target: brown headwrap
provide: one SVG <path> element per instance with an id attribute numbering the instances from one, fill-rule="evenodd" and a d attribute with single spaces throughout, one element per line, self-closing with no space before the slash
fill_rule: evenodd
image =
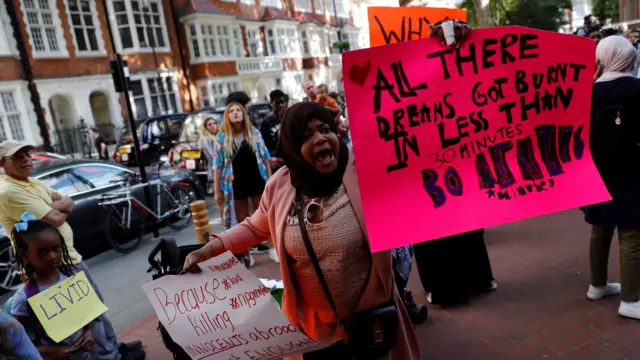
<path id="1" fill-rule="evenodd" d="M 316 103 L 308 102 L 301 102 L 288 108 L 285 113 L 281 124 L 280 135 L 277 147 L 277 152 L 283 159 L 285 164 L 290 171 L 292 185 L 306 195 L 314 198 L 328 196 L 332 194 L 340 187 L 348 161 L 349 153 L 347 146 L 341 140 L 337 160 L 337 167 L 331 174 L 323 174 L 305 160 L 301 153 L 301 149 L 308 123 L 313 119 L 317 119 L 329 126 L 332 132 L 338 133 L 336 121 L 324 107 Z"/>

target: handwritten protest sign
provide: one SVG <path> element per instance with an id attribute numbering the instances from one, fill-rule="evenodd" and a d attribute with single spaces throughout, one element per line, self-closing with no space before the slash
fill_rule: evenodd
<path id="1" fill-rule="evenodd" d="M 326 346 L 310 339 L 296 329 L 281 312 L 279 306 L 266 287 L 245 267 L 229 251 L 200 264 L 203 273 L 177 276 L 167 276 L 143 285 L 143 289 L 151 302 L 158 317 L 173 339 L 177 343 L 194 359 L 254 360 L 279 359 L 287 355 L 297 354 L 320 349 Z"/>
<path id="2" fill-rule="evenodd" d="M 343 70 L 347 75 L 345 87 L 364 214 L 372 250 L 378 251 L 549 213 L 609 200 L 609 195 L 593 163 L 588 146 L 591 93 L 595 60 L 595 43 L 585 38 L 518 27 L 473 30 L 462 48 L 446 47 L 434 39 L 425 39 L 346 53 L 343 57 Z"/>
<path id="3" fill-rule="evenodd" d="M 429 24 L 434 24 L 447 18 L 455 19 L 466 21 L 467 16 L 465 10 L 460 9 L 417 7 L 368 7 L 368 16 L 370 39 L 370 46 L 373 47 L 429 37 Z"/>
<path id="4" fill-rule="evenodd" d="M 28 299 L 30 305 L 45 331 L 53 341 L 60 342 L 85 326 L 108 310 L 108 309 L 100 300 L 83 271 L 47 289 Z"/>

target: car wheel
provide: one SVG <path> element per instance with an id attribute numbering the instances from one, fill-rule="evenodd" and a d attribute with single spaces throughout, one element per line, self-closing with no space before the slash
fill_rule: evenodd
<path id="1" fill-rule="evenodd" d="M 16 259 L 12 248 L 8 239 L 6 237 L 0 244 L 0 293 L 3 293 L 16 290 L 22 283 Z"/>

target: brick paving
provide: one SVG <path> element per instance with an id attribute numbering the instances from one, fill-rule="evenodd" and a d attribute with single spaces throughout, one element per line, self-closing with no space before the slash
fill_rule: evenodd
<path id="1" fill-rule="evenodd" d="M 495 276 L 500 286 L 496 292 L 474 298 L 470 303 L 451 308 L 442 309 L 436 306 L 430 306 L 430 319 L 417 329 L 425 359 L 458 359 L 462 360 L 481 359 L 580 359 L 640 359 L 640 323 L 622 318 L 617 315 L 619 296 L 597 301 L 587 301 L 585 294 L 589 283 L 588 264 L 588 242 L 589 228 L 582 220 L 580 211 L 568 211 L 488 229 L 486 237 Z M 149 359 L 158 360 L 171 359 L 159 336 L 155 314 L 119 334 L 123 340 L 138 338 L 145 342 Z M 263 256 L 257 258 L 257 265 L 252 269 L 259 277 L 278 277 L 278 267 Z M 610 267 L 610 280 L 619 280 L 618 247 L 613 245 Z M 408 285 L 418 300 L 424 300 L 416 270 Z"/>

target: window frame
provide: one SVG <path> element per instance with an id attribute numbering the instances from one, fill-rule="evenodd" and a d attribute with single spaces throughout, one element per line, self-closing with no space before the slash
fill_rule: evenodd
<path id="1" fill-rule="evenodd" d="M 307 13 L 311 13 L 313 12 L 312 5 L 313 0 L 294 0 L 294 5 L 295 11 Z"/>
<path id="2" fill-rule="evenodd" d="M 297 58 L 302 56 L 301 41 L 296 22 L 271 21 L 273 22 L 266 23 L 264 27 L 265 31 L 265 39 L 267 46 L 267 56 L 282 58 Z M 270 44 L 273 40 L 275 47 L 275 51 L 272 51 Z M 282 30 L 282 36 L 278 34 L 278 30 Z M 269 34 L 271 30 L 272 34 L 270 36 Z"/>
<path id="3" fill-rule="evenodd" d="M 25 129 L 24 124 L 29 120 L 20 105 L 21 98 L 18 89 L 4 88 L 0 88 L 0 138 L 4 135 L 4 139 L 22 142 L 28 141 L 27 137 L 28 133 L 28 129 Z M 17 120 L 15 120 L 15 124 L 19 125 L 22 137 L 16 136 L 10 120 L 11 116 L 17 116 Z M 11 97 L 11 102 L 13 103 L 14 109 L 8 111 L 5 105 L 5 94 L 9 94 Z"/>
<path id="4" fill-rule="evenodd" d="M 37 5 L 37 1 L 47 1 L 50 9 L 52 19 L 52 23 L 45 27 L 44 24 L 38 24 L 42 29 L 53 28 L 55 32 L 55 36 L 59 50 L 53 51 L 49 50 L 49 45 L 47 41 L 45 32 L 42 33 L 43 37 L 43 44 L 45 44 L 46 50 L 36 50 L 32 29 L 28 21 L 27 14 L 27 9 L 25 6 L 25 0 L 20 0 L 20 7 L 24 18 L 24 22 L 28 36 L 28 40 L 31 47 L 30 53 L 33 59 L 44 59 L 65 58 L 69 57 L 66 40 L 64 36 L 64 32 L 56 0 L 31 0 Z M 42 12 L 38 7 L 39 19 L 42 20 Z"/>
<path id="5" fill-rule="evenodd" d="M 280 0 L 261 0 L 260 2 L 260 6 L 264 8 L 269 7 L 271 8 L 282 9 L 282 1 Z"/>
<path id="6" fill-rule="evenodd" d="M 337 18 L 349 18 L 349 9 L 346 7 L 350 4 L 347 0 L 328 0 L 334 2 L 335 1 L 335 4 L 336 10 L 333 11 L 335 12 L 329 15 L 334 17 L 337 13 Z"/>
<path id="7" fill-rule="evenodd" d="M 102 34 L 102 27 L 97 12 L 96 4 L 95 0 L 89 0 L 90 12 L 93 21 L 98 49 L 96 50 L 81 51 L 79 48 L 77 38 L 74 30 L 75 28 L 72 20 L 72 16 L 69 4 L 69 0 L 64 0 L 65 9 L 67 13 L 67 18 L 71 33 L 74 45 L 76 57 L 93 57 L 106 56 L 106 52 L 104 40 Z M 83 32 L 86 38 L 86 26 L 83 26 L 84 32 Z M 81 0 L 72 0 L 77 1 L 79 5 Z M 83 11 L 78 13 L 84 15 Z M 85 39 L 85 40 L 88 45 L 88 39 Z"/>
<path id="8" fill-rule="evenodd" d="M 264 44 L 262 38 L 262 34 L 259 26 L 253 26 L 245 25 L 245 33 L 247 41 L 247 46 L 248 54 L 250 58 L 255 58 L 264 57 Z M 257 53 L 254 55 L 252 51 L 252 44 L 257 44 Z"/>
<path id="9" fill-rule="evenodd" d="M 9 35 L 14 32 L 11 26 L 10 19 L 6 11 L 6 6 L 3 1 L 0 5 L 0 56 L 5 56 L 18 57 L 17 45 L 14 37 Z"/>
<path id="10" fill-rule="evenodd" d="M 157 3 L 158 7 L 159 17 L 164 44 L 163 48 L 156 45 L 152 50 L 152 46 L 142 48 L 139 41 L 131 0 L 102 0 L 107 2 L 112 32 L 114 35 L 114 39 L 117 50 L 124 55 L 146 53 L 170 53 L 171 51 L 165 14 L 164 3 L 158 0 L 148 0 L 150 6 L 151 3 Z M 127 19 L 127 26 L 129 29 L 133 46 L 130 48 L 123 48 L 121 35 L 119 29 L 125 26 L 118 25 L 114 6 L 114 1 L 124 1 Z M 146 16 L 142 16 L 143 24 L 147 25 Z M 147 16 L 153 16 L 150 12 Z M 143 2 L 138 0 L 140 4 Z"/>
<path id="11" fill-rule="evenodd" d="M 204 106 L 204 98 L 200 98 L 200 103 L 201 107 L 215 107 L 224 106 L 224 102 L 227 96 L 230 92 L 242 90 L 241 80 L 239 76 L 230 76 L 222 77 L 210 78 L 198 81 L 196 85 L 199 89 L 206 87 L 208 98 L 208 106 Z M 220 85 L 222 86 L 223 92 L 218 91 Z M 201 90 L 198 91 L 202 94 Z"/>
<path id="12" fill-rule="evenodd" d="M 157 116 L 181 113 L 182 111 L 182 105 L 177 78 L 177 72 L 162 72 L 159 75 L 164 81 L 171 81 L 173 92 L 164 92 L 164 99 L 168 105 L 171 99 L 170 95 L 175 94 L 176 108 L 175 112 L 166 111 L 155 114 L 153 111 L 153 106 L 151 90 L 149 84 L 150 81 L 156 81 L 159 73 L 153 72 L 147 72 L 143 73 L 132 74 L 129 81 L 130 82 L 141 81 L 142 95 L 134 96 L 132 91 L 130 91 L 129 100 L 132 107 L 136 113 L 135 116 L 136 120 L 142 120 Z M 145 105 L 147 114 L 146 117 L 140 117 L 137 113 L 137 108 L 134 100 L 144 98 Z"/>
<path id="13" fill-rule="evenodd" d="M 240 36 L 240 42 L 242 45 L 242 30 L 238 25 L 233 23 L 233 18 L 229 16 L 214 19 L 198 17 L 187 20 L 184 23 L 191 64 L 196 64 L 212 62 L 232 61 L 238 59 L 237 41 L 234 37 L 234 29 L 238 29 Z M 220 47 L 220 40 L 227 40 L 229 47 L 229 53 L 221 56 Z M 208 56 L 205 50 L 205 42 L 208 50 L 211 43 L 213 39 L 215 56 L 212 51 Z M 203 34 L 203 27 L 207 28 L 212 27 L 212 34 Z M 219 27 L 225 27 L 227 31 L 226 35 L 219 35 Z M 195 36 L 192 32 L 192 26 L 195 26 Z M 241 51 L 244 52 L 243 44 Z M 199 56 L 195 56 L 197 51 Z"/>
<path id="14" fill-rule="evenodd" d="M 326 14 L 326 10 L 324 2 L 324 0 L 312 0 L 314 11 L 315 14 L 322 15 Z M 329 0 L 327 1 L 331 1 L 333 0 Z"/>
<path id="15" fill-rule="evenodd" d="M 315 24 L 308 23 L 306 24 L 300 25 L 299 29 L 301 50 L 301 56 L 304 58 L 309 58 L 328 57 L 330 54 L 329 48 L 327 43 L 329 35 L 326 28 L 318 26 Z M 305 51 L 304 43 L 307 43 L 308 51 Z"/>

